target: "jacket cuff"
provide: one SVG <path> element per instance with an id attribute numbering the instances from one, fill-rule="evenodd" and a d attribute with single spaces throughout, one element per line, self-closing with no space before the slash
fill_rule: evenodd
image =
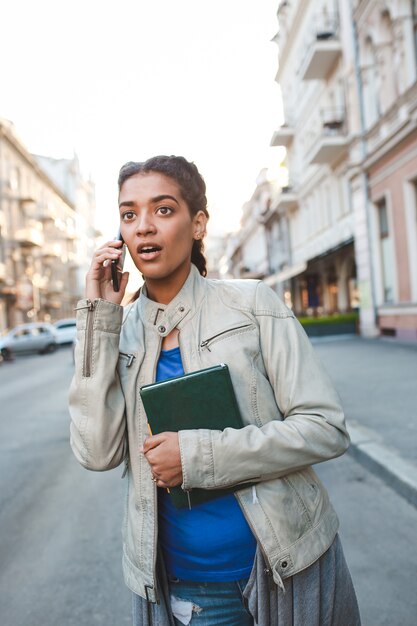
<path id="1" fill-rule="evenodd" d="M 190 430 L 183 430 L 178 433 L 183 476 L 183 480 L 182 489 L 187 490 L 194 488 L 204 488 L 206 489 L 215 488 L 213 448 L 211 439 L 212 431 L 208 429 L 192 429 Z"/>

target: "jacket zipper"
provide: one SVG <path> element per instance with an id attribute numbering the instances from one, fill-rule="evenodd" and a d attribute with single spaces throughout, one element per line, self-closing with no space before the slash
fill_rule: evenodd
<path id="1" fill-rule="evenodd" d="M 96 303 L 90 300 L 87 300 L 87 306 L 82 308 L 88 308 L 87 314 L 86 325 L 86 333 L 84 349 L 83 366 L 83 376 L 87 378 L 87 377 L 91 377 L 91 362 L 93 342 L 93 333 Z"/>
<path id="2" fill-rule="evenodd" d="M 190 493 L 191 489 L 189 490 L 183 489 L 184 490 L 187 496 L 188 504 L 189 511 L 190 510 L 192 509 Z M 188 366 L 184 366 L 185 356 L 185 354 L 182 358 L 184 374 L 186 374 L 188 370 Z M 180 330 L 178 333 L 178 342 L 180 349 L 180 354 L 181 352 L 180 334 Z"/>
<path id="3" fill-rule="evenodd" d="M 263 557 L 266 567 L 264 570 L 264 572 L 267 576 L 270 583 L 271 584 L 273 580 L 273 576 L 272 569 L 270 562 L 262 545 L 254 529 L 250 519 L 249 519 L 243 506 L 241 507 L 242 512 L 256 540 L 257 545 L 259 548 Z M 239 498 L 236 493 L 235 496 L 240 503 Z"/>
<path id="4" fill-rule="evenodd" d="M 210 351 L 209 345 L 215 341 L 219 339 L 219 338 L 229 334 L 232 335 L 240 330 L 253 326 L 253 325 L 254 324 L 250 323 L 249 324 L 245 324 L 234 328 L 223 331 L 205 340 L 200 343 L 200 347 L 201 349 L 206 348 Z"/>
<path id="5" fill-rule="evenodd" d="M 157 491 L 157 487 L 153 482 L 154 512 L 154 554 L 153 571 L 154 587 L 153 589 L 155 597 L 156 603 L 159 604 L 159 600 L 157 584 L 156 567 L 157 558 L 158 540 L 158 504 Z M 159 335 L 159 342 L 157 359 L 155 361 L 152 379 L 153 382 L 155 382 L 156 378 L 157 365 L 162 343 L 162 339 Z M 148 595 L 148 590 L 145 588 L 147 599 L 149 604 Z"/>
<path id="6" fill-rule="evenodd" d="M 133 362 L 136 357 L 134 354 L 131 354 L 119 352 L 119 355 L 127 359 L 126 367 L 128 368 L 131 367 L 131 366 Z"/>

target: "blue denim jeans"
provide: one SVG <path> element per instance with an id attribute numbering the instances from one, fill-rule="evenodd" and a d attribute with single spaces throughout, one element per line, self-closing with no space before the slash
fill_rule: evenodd
<path id="1" fill-rule="evenodd" d="M 168 577 L 169 588 L 171 597 L 171 605 L 175 619 L 176 626 L 187 624 L 191 626 L 253 626 L 254 622 L 246 608 L 243 596 L 243 591 L 249 579 L 240 580 L 235 582 L 212 582 L 208 583 L 183 581 L 172 577 Z M 184 616 L 179 619 L 180 615 Z"/>

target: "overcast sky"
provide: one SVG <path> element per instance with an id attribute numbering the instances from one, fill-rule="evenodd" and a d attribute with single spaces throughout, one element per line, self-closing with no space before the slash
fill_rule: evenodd
<path id="1" fill-rule="evenodd" d="M 260 168 L 277 166 L 279 150 L 268 147 L 272 134 L 282 121 L 278 86 L 274 80 L 277 68 L 277 46 L 270 41 L 277 31 L 277 0 L 121 0 L 115 2 L 92 0 L 5 0 L 1 8 L 2 31 L 0 42 L 1 75 L 0 116 L 13 120 L 18 134 L 30 151 L 58 158 L 69 157 L 76 151 L 84 171 L 90 172 L 96 184 L 98 226 L 111 237 L 117 223 L 117 176 L 120 165 L 129 160 L 142 160 L 157 154 L 181 154 L 196 163 L 206 180 L 212 217 L 209 232 L 229 231 L 237 228 L 242 204 L 251 197 Z"/>

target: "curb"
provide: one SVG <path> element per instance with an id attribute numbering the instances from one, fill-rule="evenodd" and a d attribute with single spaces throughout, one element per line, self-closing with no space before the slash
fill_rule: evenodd
<path id="1" fill-rule="evenodd" d="M 417 466 L 411 462 L 403 460 L 397 452 L 381 443 L 380 438 L 377 433 L 354 422 L 348 424 L 348 429 L 351 439 L 351 444 L 347 452 L 369 470 L 374 473 L 412 505 L 417 508 Z"/>

